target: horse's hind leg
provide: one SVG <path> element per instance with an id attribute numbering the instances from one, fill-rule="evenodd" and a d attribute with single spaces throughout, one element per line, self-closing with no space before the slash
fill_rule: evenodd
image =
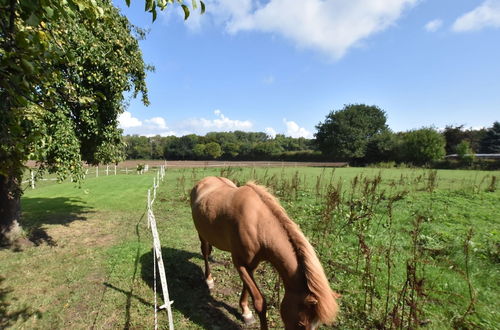
<path id="1" fill-rule="evenodd" d="M 209 289 L 213 289 L 214 287 L 214 281 L 211 275 L 209 263 L 208 259 L 212 251 L 212 246 L 200 236 L 201 246 L 201 251 L 203 255 L 205 266 L 205 280 Z"/>

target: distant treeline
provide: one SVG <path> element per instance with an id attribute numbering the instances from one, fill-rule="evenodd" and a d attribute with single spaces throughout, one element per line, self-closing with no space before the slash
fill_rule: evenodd
<path id="1" fill-rule="evenodd" d="M 158 159 L 181 160 L 211 160 L 215 159 L 226 160 L 253 160 L 314 161 L 326 160 L 318 150 L 314 140 L 301 137 L 297 138 L 288 137 L 278 134 L 274 138 L 262 132 L 251 132 L 235 131 L 233 132 L 212 132 L 202 136 L 191 134 L 180 137 L 172 136 L 163 137 L 159 136 L 148 137 L 135 135 L 124 136 L 126 156 L 127 159 Z"/>
<path id="2" fill-rule="evenodd" d="M 216 160 L 269 160 L 292 161 L 345 161 L 355 165 L 388 163 L 383 166 L 393 166 L 399 164 L 409 164 L 419 166 L 450 167 L 477 167 L 487 168 L 498 167 L 498 160 L 489 166 L 488 162 L 476 158 L 476 153 L 500 154 L 500 122 L 494 122 L 491 128 L 467 129 L 463 126 L 448 126 L 442 131 L 429 127 L 395 133 L 388 127 L 386 113 L 376 106 L 369 106 L 362 104 L 353 104 L 336 111 L 332 111 L 326 116 L 325 121 L 318 124 L 314 139 L 294 138 L 279 134 L 273 137 L 261 132 L 214 132 L 201 136 L 193 134 L 180 137 L 172 136 L 165 137 L 125 136 L 127 159 Z M 444 158 L 451 154 L 456 154 L 454 158 Z"/>

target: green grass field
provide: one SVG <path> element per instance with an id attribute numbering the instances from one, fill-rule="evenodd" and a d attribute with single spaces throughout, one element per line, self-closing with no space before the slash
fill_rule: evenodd
<path id="1" fill-rule="evenodd" d="M 223 175 L 241 184 L 251 179 L 268 186 L 278 197 L 292 218 L 299 224 L 318 252 L 333 288 L 342 294 L 341 314 L 336 327 L 344 329 L 423 327 L 433 329 L 458 328 L 498 329 L 500 322 L 498 303 L 500 296 L 500 187 L 493 177 L 500 178 L 500 172 L 351 168 L 332 169 L 299 167 L 295 168 L 264 168 L 184 169 L 168 170 L 164 182 L 160 185 L 154 207 L 160 233 L 176 329 L 238 329 L 244 327 L 237 309 L 241 283 L 227 253 L 215 250 L 213 266 L 216 288 L 210 293 L 205 286 L 198 238 L 191 219 L 188 194 L 194 182 L 208 175 Z M 153 328 L 153 259 L 151 251 L 151 235 L 147 227 L 146 208 L 146 191 L 152 186 L 154 173 L 140 175 L 126 175 L 90 177 L 79 188 L 73 183 L 45 183 L 34 190 L 27 189 L 22 201 L 24 229 L 36 244 L 17 251 L 0 249 L 0 328 Z M 278 277 L 267 264 L 257 270 L 256 277 L 268 300 L 270 326 L 281 329 L 278 307 L 283 294 Z M 159 313 L 160 327 L 167 328 L 165 311 Z"/>

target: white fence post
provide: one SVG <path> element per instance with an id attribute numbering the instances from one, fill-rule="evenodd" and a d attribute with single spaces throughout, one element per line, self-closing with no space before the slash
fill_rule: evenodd
<path id="1" fill-rule="evenodd" d="M 31 176 L 31 181 L 30 179 L 31 183 L 31 188 L 34 189 L 35 189 L 34 174 L 33 170 L 30 171 L 31 173 L 30 172 Z"/>
<path id="2" fill-rule="evenodd" d="M 149 213 L 151 209 L 151 198 L 150 189 L 148 189 L 147 200 L 147 204 L 148 220 L 148 228 L 150 228 L 150 220 Z"/>
<path id="3" fill-rule="evenodd" d="M 109 174 L 109 165 L 106 165 L 106 176 L 110 175 Z"/>
<path id="4" fill-rule="evenodd" d="M 117 167 L 118 166 L 114 165 L 114 175 L 118 174 L 117 173 Z"/>
<path id="5" fill-rule="evenodd" d="M 98 177 L 99 173 L 99 168 L 100 167 L 96 166 L 96 177 Z"/>

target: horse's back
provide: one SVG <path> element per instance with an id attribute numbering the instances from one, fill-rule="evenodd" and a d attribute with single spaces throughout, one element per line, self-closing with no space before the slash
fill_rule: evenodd
<path id="1" fill-rule="evenodd" d="M 236 248 L 257 248 L 259 237 L 259 227 L 258 222 L 265 210 L 262 206 L 262 202 L 256 193 L 248 186 L 238 187 L 228 180 L 223 178 L 212 177 L 208 177 L 201 180 L 193 189 L 191 196 L 191 205 L 195 226 L 200 236 L 211 244 L 220 249 L 230 251 Z"/>

